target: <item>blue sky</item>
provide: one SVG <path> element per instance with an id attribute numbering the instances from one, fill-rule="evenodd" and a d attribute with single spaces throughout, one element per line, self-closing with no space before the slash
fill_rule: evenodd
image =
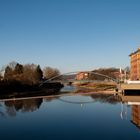
<path id="1" fill-rule="evenodd" d="M 136 50 L 140 44 L 140 0 L 0 0 L 0 67 L 12 61 L 17 61 L 23 64 L 26 63 L 31 63 L 40 64 L 41 67 L 48 66 L 55 67 L 59 69 L 63 72 L 82 70 L 90 70 L 101 67 L 124 67 L 129 65 L 129 58 L 128 56 L 131 52 Z"/>

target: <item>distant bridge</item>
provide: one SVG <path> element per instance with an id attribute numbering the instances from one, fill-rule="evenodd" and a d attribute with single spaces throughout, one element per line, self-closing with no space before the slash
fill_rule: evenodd
<path id="1" fill-rule="evenodd" d="M 42 85 L 43 83 L 54 82 L 68 83 L 71 82 L 96 82 L 94 81 L 99 82 L 97 80 L 93 80 L 87 79 L 77 80 L 76 78 L 70 79 L 58 79 L 61 78 L 62 76 L 66 76 L 74 74 L 72 75 L 76 74 L 75 75 L 82 72 L 86 73 L 100 76 L 112 81 L 114 81 L 117 85 L 120 81 L 119 80 L 111 77 L 110 76 L 95 72 L 91 71 L 73 71 L 75 72 L 70 72 L 61 74 L 48 79 L 44 81 L 43 81 Z"/>

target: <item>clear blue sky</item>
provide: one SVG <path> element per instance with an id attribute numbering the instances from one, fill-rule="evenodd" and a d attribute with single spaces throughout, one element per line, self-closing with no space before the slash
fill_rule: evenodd
<path id="1" fill-rule="evenodd" d="M 129 59 L 128 55 L 133 51 L 137 49 L 140 44 L 140 0 L 0 0 L 0 67 L 14 60 L 23 64 L 26 63 L 33 63 L 40 64 L 41 67 L 48 66 L 56 67 L 57 68 L 64 72 L 79 70 L 90 70 L 101 67 L 124 67 L 129 65 Z"/>

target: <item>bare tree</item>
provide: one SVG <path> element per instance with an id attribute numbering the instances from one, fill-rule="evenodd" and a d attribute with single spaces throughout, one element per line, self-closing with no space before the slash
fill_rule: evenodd
<path id="1" fill-rule="evenodd" d="M 42 80 L 43 76 L 43 73 L 40 67 L 40 66 L 39 64 L 36 68 L 36 77 L 38 80 Z"/>
<path id="2" fill-rule="evenodd" d="M 10 62 L 7 66 L 9 66 L 13 71 L 18 63 L 14 61 Z"/>
<path id="3" fill-rule="evenodd" d="M 24 69 L 23 65 L 22 65 L 18 63 L 17 63 L 14 69 L 14 73 L 15 75 L 19 75 L 23 73 L 23 69 Z"/>
<path id="4" fill-rule="evenodd" d="M 23 72 L 23 65 L 22 65 L 18 63 L 17 62 L 15 66 L 15 62 L 13 62 L 8 65 L 7 66 L 5 69 L 4 78 L 4 79 L 11 80 L 16 80 L 20 81 L 20 77 L 23 75 L 21 75 Z"/>
<path id="5" fill-rule="evenodd" d="M 49 67 L 45 67 L 43 70 L 43 75 L 45 79 L 49 79 L 56 76 L 60 75 L 60 71 L 58 69 Z"/>
<path id="6" fill-rule="evenodd" d="M 4 78 L 5 79 L 9 80 L 13 79 L 13 71 L 11 67 L 7 66 L 5 69 Z"/>
<path id="7" fill-rule="evenodd" d="M 3 78 L 1 72 L 0 75 L 0 80 L 4 79 Z"/>
<path id="8" fill-rule="evenodd" d="M 37 84 L 37 83 L 41 81 L 39 80 L 41 80 L 43 75 L 42 74 L 42 70 L 39 68 L 41 67 L 34 64 L 28 64 L 24 66 L 23 76 L 22 77 L 24 82 L 30 84 Z"/>

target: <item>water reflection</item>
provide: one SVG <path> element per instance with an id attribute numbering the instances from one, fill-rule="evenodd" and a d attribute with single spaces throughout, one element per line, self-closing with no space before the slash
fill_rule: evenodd
<path id="1" fill-rule="evenodd" d="M 131 122 L 138 128 L 139 128 L 140 131 L 140 96 L 121 96 L 122 102 L 130 106 L 131 106 Z"/>
<path id="2" fill-rule="evenodd" d="M 127 111 L 128 105 L 124 103 L 121 102 L 121 107 L 120 118 L 123 120 L 127 120 Z"/>
<path id="3" fill-rule="evenodd" d="M 114 105 L 119 104 L 120 106 L 120 118 L 123 120 L 127 120 L 128 117 L 127 110 L 130 105 L 131 109 L 131 122 L 140 129 L 140 96 L 122 96 L 106 94 L 91 94 L 93 95 L 89 95 L 63 96 L 53 96 L 47 97 L 45 96 L 40 98 L 34 98 L 15 100 L 5 100 L 4 102 L 0 102 L 0 117 L 6 117 L 7 115 L 11 117 L 15 117 L 16 116 L 18 112 L 23 113 L 29 112 L 33 112 L 39 109 L 40 108 L 42 103 L 44 102 L 48 103 L 54 100 L 57 100 L 64 103 L 73 104 L 78 104 L 83 108 L 84 105 L 85 107 L 85 104 L 90 104 L 99 102 L 100 103 L 105 103 Z"/>
<path id="4" fill-rule="evenodd" d="M 65 97 L 60 97 L 58 100 L 65 103 L 74 104 L 80 104 L 82 107 L 84 104 L 88 104 L 96 102 L 93 100 L 91 99 L 93 98 L 88 97 L 84 98 L 84 96 L 80 98 L 80 101 L 78 96 L 63 96 Z"/>
<path id="5" fill-rule="evenodd" d="M 41 136 L 45 137 L 44 139 L 51 139 L 50 135 L 55 136 L 59 139 L 67 139 L 68 135 L 72 139 L 76 138 L 77 139 L 93 139 L 107 139 L 112 140 L 116 134 L 116 131 L 120 139 L 134 139 L 135 137 L 139 139 L 140 137 L 138 129 L 135 126 L 139 128 L 140 122 L 140 105 L 139 107 L 140 100 L 137 98 L 131 96 L 131 97 L 102 94 L 93 94 L 91 95 L 70 95 L 43 97 L 34 97 L 25 99 L 5 100 L 0 102 L 0 114 L 1 118 L 7 118 L 5 119 L 0 119 L 1 128 L 0 129 L 0 133 L 3 138 L 8 137 L 7 132 L 12 134 L 8 136 L 12 137 L 12 139 L 16 139 L 18 134 L 22 140 L 23 133 L 25 135 L 24 139 L 28 139 L 29 135 L 31 140 L 34 135 L 34 139 L 43 139 Z"/>
<path id="6" fill-rule="evenodd" d="M 121 102 L 121 100 L 122 99 L 118 98 L 118 96 L 117 96 L 113 94 L 114 95 L 110 94 L 92 94 L 91 97 L 92 98 L 97 102 L 108 103 L 112 104 L 116 104 Z"/>
<path id="7" fill-rule="evenodd" d="M 120 105 L 120 118 L 123 120 L 127 120 L 128 118 L 128 108 L 131 107 L 131 120 L 130 120 L 134 125 L 140 129 L 140 96 L 126 96 L 106 94 L 91 94 L 93 95 L 83 96 L 82 95 L 83 99 L 84 99 L 85 96 L 87 100 L 82 100 L 82 98 L 75 100 L 76 98 L 77 97 L 71 96 L 73 97 L 69 96 L 63 97 L 59 98 L 60 101 L 71 104 L 80 104 L 81 108 L 82 107 L 86 104 L 99 102 L 102 103 L 106 103 L 114 105 L 119 103 Z M 91 97 L 89 98 L 86 97 Z"/>
<path id="8" fill-rule="evenodd" d="M 19 111 L 24 113 L 27 112 L 32 112 L 40 108 L 41 105 L 43 101 L 43 99 L 40 98 L 36 99 L 30 99 L 16 100 L 12 100 L 6 101 L 3 103 L 4 109 L 5 110 L 0 112 L 0 116 L 3 117 L 7 115 L 12 117 L 16 116 L 17 112 L 19 112 Z"/>
<path id="9" fill-rule="evenodd" d="M 0 112 L 0 117 L 5 118 L 5 113 L 1 111 Z"/>
<path id="10" fill-rule="evenodd" d="M 55 99 L 59 99 L 59 96 L 53 96 L 45 97 L 47 96 L 42 96 L 40 97 L 31 97 L 10 99 L 5 99 L 2 101 L 1 99 L 0 106 L 0 117 L 6 117 L 7 115 L 11 117 L 15 117 L 16 116 L 18 112 L 23 113 L 33 112 L 39 109 L 40 108 L 42 103 L 45 102 L 50 102 Z"/>
<path id="11" fill-rule="evenodd" d="M 42 101 L 51 102 L 51 101 L 61 98 L 58 96 L 51 96 L 49 97 L 45 97 L 41 98 L 44 100 Z"/>
<path id="12" fill-rule="evenodd" d="M 39 108 L 42 102 L 42 99 L 32 99 L 28 100 L 29 99 L 25 100 L 17 100 L 9 101 L 5 101 L 5 106 L 8 108 L 6 109 L 12 112 L 12 110 L 26 112 L 32 112 Z"/>
<path id="13" fill-rule="evenodd" d="M 61 92 L 73 92 L 77 89 L 76 88 L 75 86 L 67 85 L 68 86 L 64 86 L 61 90 Z"/>
<path id="14" fill-rule="evenodd" d="M 63 96 L 52 96 L 48 97 L 44 96 L 40 97 L 31 97 L 24 99 L 26 98 L 21 99 L 17 99 L 5 100 L 3 104 L 0 105 L 4 107 L 2 108 L 5 108 L 6 112 L 9 116 L 16 116 L 16 112 L 20 112 L 19 111 L 23 113 L 27 112 L 31 112 L 35 111 L 40 108 L 40 107 L 44 100 L 44 102 L 50 102 L 55 99 L 65 103 L 74 104 L 80 104 L 81 107 L 86 104 L 97 103 L 95 102 L 105 103 L 114 104 L 114 105 L 118 103 L 125 102 L 120 98 L 117 97 L 119 96 L 107 94 L 94 94 L 90 95 L 83 95 Z M 4 113 L 2 112 L 0 112 L 0 115 L 3 116 L 4 116 Z M 122 110 L 122 113 L 121 117 L 124 114 Z M 124 105 L 123 103 L 122 106 Z"/>
<path id="15" fill-rule="evenodd" d="M 94 94 L 90 95 L 91 94 L 87 95 L 81 95 L 79 100 L 79 96 L 78 95 L 76 96 L 77 95 L 73 96 L 63 96 L 58 99 L 59 100 L 62 102 L 68 103 L 71 104 L 80 104 L 82 106 L 85 104 L 89 104 L 97 102 L 103 103 L 116 104 L 121 102 L 121 99 L 116 96 L 117 95 L 105 94 Z"/>
<path id="16" fill-rule="evenodd" d="M 136 128 L 137 126 L 140 130 L 140 105 L 132 105 L 131 109 L 132 107 L 131 111 L 132 110 L 131 112 L 132 120 L 131 120 L 134 125 L 136 125 Z"/>

